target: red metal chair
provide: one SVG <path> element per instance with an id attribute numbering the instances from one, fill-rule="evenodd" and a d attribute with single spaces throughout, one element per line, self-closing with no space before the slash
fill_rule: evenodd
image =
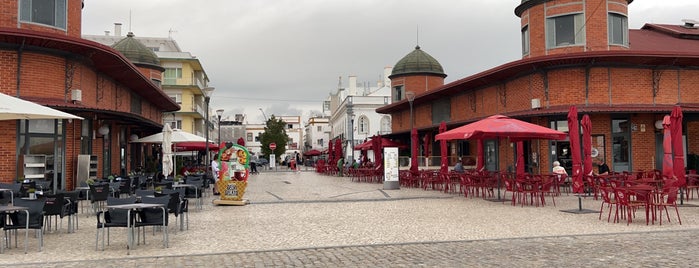
<path id="1" fill-rule="evenodd" d="M 681 225 L 681 220 L 678 208 L 676 203 L 678 194 L 678 187 L 665 187 L 654 202 L 652 206 L 657 207 L 660 213 L 659 217 L 660 219 L 660 225 L 662 225 L 662 219 L 663 209 L 666 213 L 668 222 L 670 222 L 669 212 L 667 208 L 669 206 L 675 208 L 676 213 L 679 224 Z"/>

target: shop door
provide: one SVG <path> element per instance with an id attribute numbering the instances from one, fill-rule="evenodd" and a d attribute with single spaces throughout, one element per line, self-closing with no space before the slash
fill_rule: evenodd
<path id="1" fill-rule="evenodd" d="M 499 170 L 498 165 L 498 147 L 497 140 L 485 140 L 483 146 L 484 144 L 484 150 L 485 166 L 486 170 L 492 171 L 496 171 Z"/>
<path id="2" fill-rule="evenodd" d="M 613 156 L 611 169 L 616 172 L 629 171 L 631 170 L 630 133 L 630 120 L 626 119 L 614 119 L 612 122 L 612 156 Z"/>

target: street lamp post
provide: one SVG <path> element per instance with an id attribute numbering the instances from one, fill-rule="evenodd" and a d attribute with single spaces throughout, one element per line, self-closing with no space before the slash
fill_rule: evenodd
<path id="1" fill-rule="evenodd" d="M 409 103 L 410 111 L 410 133 L 412 133 L 412 129 L 414 128 L 413 121 L 414 121 L 413 116 L 413 104 L 415 97 L 415 92 L 411 91 L 407 91 L 405 94 L 407 99 Z M 412 156 L 417 152 L 414 152 L 414 146 L 412 136 L 411 138 L 411 158 L 412 160 Z M 413 164 L 412 162 L 411 165 Z"/>
<path id="2" fill-rule="evenodd" d="M 258 108 L 261 112 L 265 121 L 265 125 L 266 123 L 267 119 L 268 120 L 265 113 L 264 112 L 262 108 Z"/>
<path id="3" fill-rule="evenodd" d="M 353 161 L 354 157 L 354 153 L 353 144 L 354 144 L 353 137 L 354 133 L 353 128 L 354 113 L 353 112 L 353 103 L 352 105 L 353 97 L 348 95 L 347 100 L 346 109 L 347 115 L 348 131 L 347 133 L 348 145 L 350 152 L 350 156 Z M 350 159 L 346 160 L 347 161 Z"/>
<path id="4" fill-rule="evenodd" d="M 205 127 L 205 140 L 206 138 L 205 147 L 205 174 L 208 174 L 209 170 L 210 159 L 209 158 L 209 112 L 210 96 L 214 89 L 215 88 L 208 87 L 204 88 L 205 112 L 205 121 L 204 119 Z"/>
<path id="5" fill-rule="evenodd" d="M 224 111 L 224 109 L 217 109 L 216 112 L 218 120 L 218 144 L 220 144 L 222 140 L 221 137 L 221 118 Z"/>

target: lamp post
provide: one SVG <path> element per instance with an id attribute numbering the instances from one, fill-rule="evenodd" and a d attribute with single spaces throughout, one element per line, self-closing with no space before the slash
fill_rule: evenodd
<path id="1" fill-rule="evenodd" d="M 210 162 L 209 155 L 209 110 L 210 98 L 214 88 L 210 87 L 207 87 L 203 89 L 205 105 L 205 118 L 204 122 L 205 126 L 205 140 L 206 138 L 205 147 L 205 174 L 208 174 Z M 209 178 L 204 178 L 207 179 Z"/>
<path id="2" fill-rule="evenodd" d="M 265 121 L 265 124 L 267 120 L 268 122 L 268 120 L 265 113 L 264 112 L 262 108 L 258 108 L 261 112 Z"/>
<path id="3" fill-rule="evenodd" d="M 413 127 L 414 129 L 413 120 L 413 104 L 415 97 L 415 92 L 411 91 L 406 91 L 405 95 L 409 103 L 410 111 L 410 132 L 411 134 Z M 412 136 L 411 138 L 411 157 L 415 154 L 414 150 L 414 146 Z M 413 164 L 412 162 L 411 165 Z"/>
<path id="4" fill-rule="evenodd" d="M 224 111 L 224 109 L 217 109 L 216 112 L 218 120 L 218 144 L 222 143 L 221 142 L 221 124 L 221 118 Z"/>
<path id="5" fill-rule="evenodd" d="M 354 159 L 353 138 L 354 131 L 353 130 L 353 122 L 354 118 L 353 107 L 353 103 L 352 105 L 353 97 L 348 95 L 347 100 L 346 106 L 347 118 L 347 123 L 348 125 L 347 130 L 347 134 L 348 146 L 350 151 L 350 155 L 351 159 Z"/>

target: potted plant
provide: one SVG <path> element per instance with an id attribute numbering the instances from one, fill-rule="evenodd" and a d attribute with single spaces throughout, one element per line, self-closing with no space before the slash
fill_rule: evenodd
<path id="1" fill-rule="evenodd" d="M 176 175 L 173 179 L 173 185 L 178 185 L 182 179 L 184 177 L 181 175 Z"/>
<path id="2" fill-rule="evenodd" d="M 162 193 L 162 188 L 163 190 L 162 186 L 158 186 L 154 188 L 154 191 L 158 193 Z"/>
<path id="3" fill-rule="evenodd" d="M 88 186 L 90 185 L 94 185 L 95 184 L 95 180 L 92 178 L 87 178 L 89 179 L 85 179 L 87 180 L 85 181 Z"/>
<path id="4" fill-rule="evenodd" d="M 115 177 L 113 175 L 109 175 L 108 178 L 109 182 L 112 183 L 113 182 Z"/>
<path id="5" fill-rule="evenodd" d="M 37 199 L 36 194 L 36 190 L 35 188 L 31 188 L 27 190 L 27 191 L 29 195 L 29 199 Z"/>

